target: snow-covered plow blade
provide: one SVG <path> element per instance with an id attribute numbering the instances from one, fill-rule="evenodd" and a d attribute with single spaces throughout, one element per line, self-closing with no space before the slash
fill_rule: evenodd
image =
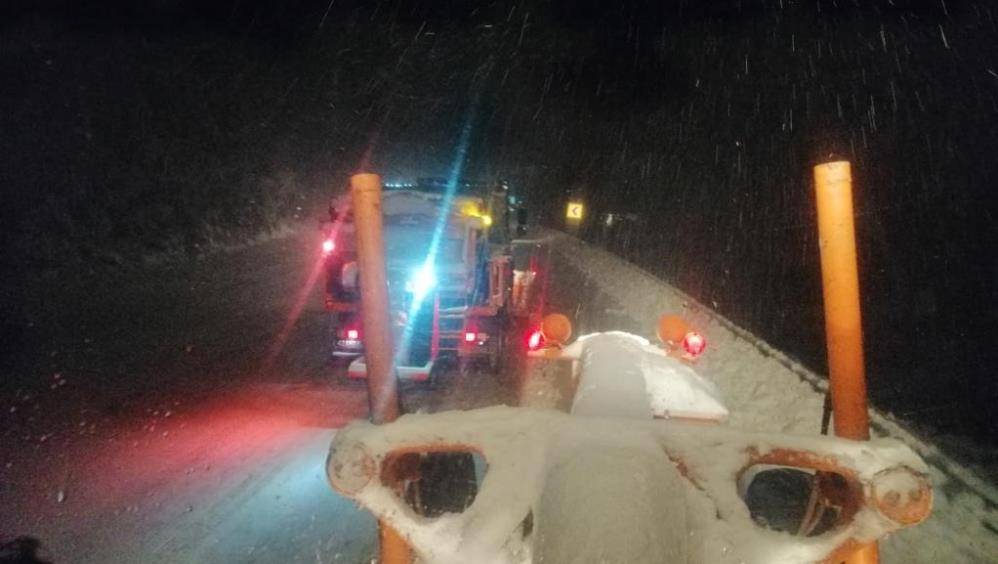
<path id="1" fill-rule="evenodd" d="M 672 421 L 573 416 L 552 410 L 494 407 L 475 411 L 406 416 L 387 426 L 356 423 L 339 432 L 332 446 L 327 471 L 332 487 L 357 501 L 402 535 L 421 559 L 427 562 L 679 562 L 688 563 L 763 562 L 770 563 L 837 562 L 858 546 L 924 520 L 931 510 L 932 496 L 924 462 L 905 445 L 890 439 L 861 442 L 825 437 L 749 433 L 711 425 Z M 738 481 L 755 469 L 777 466 L 802 469 L 816 475 L 814 494 L 834 509 L 833 518 L 818 534 L 798 536 L 769 529 L 757 523 L 739 494 Z M 482 455 L 488 467 L 475 498 L 463 511 L 430 518 L 419 514 L 405 498 L 405 483 L 420 478 L 398 463 L 401 457 L 441 452 L 470 452 Z"/>

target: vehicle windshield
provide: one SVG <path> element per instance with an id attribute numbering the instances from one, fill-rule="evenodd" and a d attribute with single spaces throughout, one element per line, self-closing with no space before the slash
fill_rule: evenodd
<path id="1" fill-rule="evenodd" d="M 382 538 L 404 539 L 415 562 L 436 563 L 689 562 L 841 562 L 850 550 L 877 541 L 884 563 L 973 563 L 998 561 L 998 205 L 998 95 L 998 0 L 19 0 L 0 5 L 0 563 L 383 563 Z M 378 228 L 383 246 L 358 253 Z"/>
<path id="2" fill-rule="evenodd" d="M 421 230 L 400 230 L 396 232 L 389 230 L 385 238 L 386 252 L 388 261 L 392 263 L 423 263 L 429 255 L 432 236 L 431 232 Z M 463 263 L 463 240 L 457 239 L 441 238 L 436 256 L 436 264 L 454 264 Z"/>

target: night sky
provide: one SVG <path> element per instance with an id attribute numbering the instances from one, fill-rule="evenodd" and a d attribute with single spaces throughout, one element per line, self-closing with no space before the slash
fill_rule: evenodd
<path id="1" fill-rule="evenodd" d="M 869 383 L 875 405 L 926 428 L 996 443 L 998 328 L 995 208 L 988 197 L 998 176 L 998 8 L 989 2 L 813 1 L 581 3 L 527 2 L 175 1 L 153 2 L 14 2 L 0 9 L 0 184 L 5 202 L 0 217 L 11 242 L 5 270 L 59 268 L 67 259 L 121 265 L 149 252 L 199 252 L 211 232 L 252 232 L 324 199 L 369 153 L 370 167 L 390 179 L 447 174 L 461 130 L 470 130 L 467 177 L 508 179 L 537 215 L 554 222 L 569 191 L 585 197 L 593 214 L 636 213 L 642 227 L 604 234 L 593 224 L 587 233 L 820 371 L 824 370 L 823 329 L 811 166 L 836 157 L 851 160 L 855 169 Z"/>

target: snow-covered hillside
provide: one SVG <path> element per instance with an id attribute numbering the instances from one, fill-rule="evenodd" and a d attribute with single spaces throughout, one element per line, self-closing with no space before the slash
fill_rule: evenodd
<path id="1" fill-rule="evenodd" d="M 809 434 L 819 434 L 825 380 L 670 285 L 616 256 L 563 234 L 547 232 L 554 253 L 555 277 L 552 293 L 589 293 L 584 299 L 611 305 L 617 318 L 652 335 L 655 320 L 662 312 L 682 312 L 709 336 L 710 346 L 697 369 L 717 384 L 730 411 L 729 425 L 747 430 Z M 890 436 L 906 442 L 929 463 L 935 492 L 935 506 L 932 516 L 923 524 L 901 532 L 881 543 L 882 560 L 889 563 L 973 563 L 998 562 L 998 490 L 971 470 L 948 458 L 928 441 L 913 434 L 899 422 L 872 411 L 873 433 L 878 436 Z"/>

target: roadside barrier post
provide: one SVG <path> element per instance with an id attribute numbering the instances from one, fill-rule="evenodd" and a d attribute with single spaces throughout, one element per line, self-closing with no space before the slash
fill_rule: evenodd
<path id="1" fill-rule="evenodd" d="M 846 160 L 818 165 L 814 168 L 825 319 L 830 388 L 835 435 L 849 439 L 869 440 L 869 423 L 863 349 L 859 285 L 850 163 Z M 850 564 L 875 564 L 879 560 L 877 543 L 871 543 L 863 546 L 844 561 Z"/>

